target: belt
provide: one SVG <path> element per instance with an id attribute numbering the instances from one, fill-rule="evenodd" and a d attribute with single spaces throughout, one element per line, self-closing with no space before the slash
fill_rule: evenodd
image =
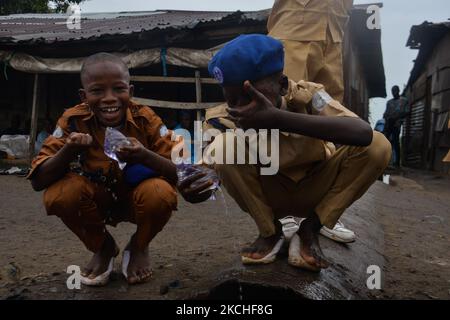
<path id="1" fill-rule="evenodd" d="M 75 167 L 77 168 L 72 168 L 71 171 L 81 176 L 83 176 L 87 178 L 91 181 L 95 183 L 104 185 L 106 190 L 111 193 L 112 196 L 115 201 L 119 200 L 118 199 L 116 192 L 117 180 L 118 179 L 112 178 L 111 171 L 109 175 L 107 175 L 103 174 L 103 170 L 100 169 L 95 172 L 87 172 L 83 170 L 79 167 Z"/>

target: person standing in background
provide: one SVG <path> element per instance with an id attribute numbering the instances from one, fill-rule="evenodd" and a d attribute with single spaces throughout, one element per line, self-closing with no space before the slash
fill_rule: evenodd
<path id="1" fill-rule="evenodd" d="M 393 86 L 392 91 L 393 99 L 389 100 L 387 104 L 386 110 L 383 117 L 385 120 L 385 124 L 384 133 L 385 135 L 391 143 L 393 148 L 393 161 L 394 167 L 399 168 L 400 166 L 401 153 L 400 144 L 400 139 L 401 127 L 406 117 L 409 113 L 409 107 L 408 102 L 406 98 L 400 96 L 400 88 L 397 86 Z"/>
<path id="2" fill-rule="evenodd" d="M 344 96 L 342 45 L 346 25 L 349 19 L 349 13 L 353 6 L 353 0 L 276 0 L 269 17 L 267 26 L 268 35 L 282 41 L 285 49 L 285 68 L 284 73 L 292 80 L 297 81 L 304 80 L 319 83 L 325 86 L 325 90 L 336 100 L 342 103 Z"/>

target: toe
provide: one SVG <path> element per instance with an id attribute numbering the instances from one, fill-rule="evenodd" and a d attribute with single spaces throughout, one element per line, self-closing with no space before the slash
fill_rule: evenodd
<path id="1" fill-rule="evenodd" d="M 83 277 L 87 277 L 92 273 L 92 269 L 90 268 L 84 268 L 81 273 L 81 274 Z"/>
<path id="2" fill-rule="evenodd" d="M 97 275 L 95 273 L 91 273 L 87 278 L 91 279 L 91 280 L 96 278 Z"/>
<path id="3" fill-rule="evenodd" d="M 93 279 L 102 274 L 104 271 L 103 272 L 97 268 L 95 268 L 90 274 L 88 277 L 89 279 Z"/>
<path id="4" fill-rule="evenodd" d="M 151 277 L 152 273 L 153 272 L 149 269 L 145 269 L 144 272 L 144 277 L 147 278 Z"/>
<path id="5" fill-rule="evenodd" d="M 253 247 L 246 247 L 242 249 L 241 252 L 241 253 L 249 256 L 254 253 L 256 249 Z"/>
<path id="6" fill-rule="evenodd" d="M 264 258 L 265 254 L 264 256 L 264 253 L 259 252 L 255 252 L 251 254 L 251 257 L 254 259 L 260 259 Z"/>
<path id="7" fill-rule="evenodd" d="M 136 284 L 143 283 L 149 280 L 151 276 L 151 272 L 148 270 L 138 270 L 130 277 L 128 279 L 129 284 Z"/>
<path id="8" fill-rule="evenodd" d="M 314 258 L 316 267 L 323 269 L 327 268 L 329 265 L 329 264 L 323 257 L 319 256 L 315 256 Z"/>
<path id="9" fill-rule="evenodd" d="M 312 256 L 303 254 L 302 252 L 301 254 L 302 258 L 309 264 L 314 266 L 321 267 L 318 264 L 316 259 Z"/>
<path id="10" fill-rule="evenodd" d="M 139 280 L 139 278 L 136 273 L 132 272 L 134 273 L 129 273 L 128 279 L 128 283 L 130 284 L 134 284 L 138 282 Z"/>
<path id="11" fill-rule="evenodd" d="M 94 268 L 94 269 L 90 274 L 88 277 L 88 278 L 93 279 L 103 273 L 100 269 L 99 271 L 99 268 Z"/>
<path id="12" fill-rule="evenodd" d="M 151 272 L 150 270 L 146 270 L 144 271 L 143 271 L 140 278 L 140 282 L 144 282 L 148 281 L 151 277 Z"/>

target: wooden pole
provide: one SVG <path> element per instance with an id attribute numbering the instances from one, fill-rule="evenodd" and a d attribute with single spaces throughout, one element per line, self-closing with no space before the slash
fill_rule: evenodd
<path id="1" fill-rule="evenodd" d="M 35 143 L 37 135 L 38 114 L 39 102 L 39 75 L 35 74 L 34 78 L 33 95 L 32 110 L 30 131 L 29 150 L 29 159 L 30 165 L 33 158 L 34 154 Z"/>
<path id="2" fill-rule="evenodd" d="M 130 80 L 136 82 L 153 82 L 160 83 L 158 82 L 169 83 L 192 83 L 192 84 L 196 83 L 196 78 L 194 77 L 173 77 L 151 76 L 132 76 L 131 75 Z M 212 78 L 200 78 L 202 84 L 219 85 L 218 81 Z"/>
<path id="3" fill-rule="evenodd" d="M 196 94 L 196 101 L 197 103 L 201 103 L 202 101 L 202 92 L 201 81 L 200 72 L 201 71 L 197 70 L 195 72 L 195 76 Z M 197 121 L 201 121 L 201 110 L 197 110 Z"/>
<path id="4" fill-rule="evenodd" d="M 154 107 L 161 108 L 175 109 L 190 110 L 207 109 L 212 108 L 225 103 L 225 102 L 198 103 L 194 102 L 179 102 L 159 100 L 150 99 L 137 97 L 133 96 L 133 101 L 140 104 L 147 105 Z"/>
<path id="5" fill-rule="evenodd" d="M 196 98 L 196 102 L 199 106 L 200 105 L 202 101 L 202 91 L 201 80 L 200 71 L 196 69 L 195 74 Z M 199 142 L 196 138 L 194 144 L 194 155 L 195 157 L 194 162 L 196 163 L 201 159 L 199 159 L 201 152 L 202 145 L 201 138 Z M 197 109 L 197 121 L 201 121 L 201 109 Z M 194 129 L 195 131 L 195 126 Z"/>

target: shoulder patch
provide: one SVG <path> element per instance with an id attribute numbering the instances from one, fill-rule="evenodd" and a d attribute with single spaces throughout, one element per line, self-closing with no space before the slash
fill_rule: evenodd
<path id="1" fill-rule="evenodd" d="M 327 104 L 328 104 L 333 100 L 329 94 L 324 90 L 320 90 L 314 94 L 312 100 L 312 105 L 317 111 L 321 112 Z"/>
<path id="2" fill-rule="evenodd" d="M 64 133 L 61 127 L 59 126 L 58 125 L 52 134 L 53 137 L 54 135 L 54 137 L 59 139 L 59 138 L 63 137 Z"/>
<path id="3" fill-rule="evenodd" d="M 161 138 L 162 137 L 163 137 L 167 136 L 169 132 L 168 128 L 164 125 L 162 125 L 159 130 Z"/>

